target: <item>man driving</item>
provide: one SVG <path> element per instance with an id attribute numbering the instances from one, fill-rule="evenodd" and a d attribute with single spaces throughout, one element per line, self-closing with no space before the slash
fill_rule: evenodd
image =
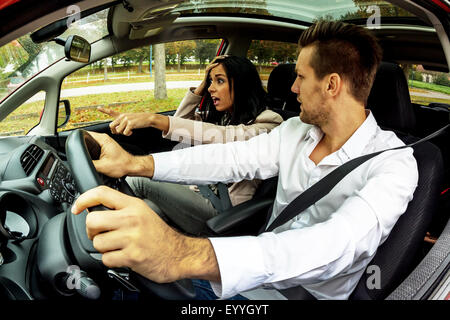
<path id="1" fill-rule="evenodd" d="M 102 212 L 89 212 L 86 221 L 87 232 L 96 249 L 103 254 L 103 263 L 109 267 L 127 267 L 156 282 L 170 282 L 184 278 L 209 280 L 216 297 L 228 298 L 258 287 L 282 289 L 301 285 L 317 299 L 347 299 L 379 246 L 386 238 L 412 198 L 418 179 L 417 166 L 411 147 L 382 153 L 366 162 L 349 174 L 327 195 L 294 218 L 270 232 L 264 232 L 257 236 L 195 238 L 177 232 L 158 217 L 142 200 L 128 196 L 104 186 L 92 189 L 81 195 L 73 205 L 72 212 L 77 215 L 87 208 L 102 204 L 113 210 Z M 261 134 L 247 141 L 197 146 L 185 149 L 143 156 L 134 156 L 126 152 L 109 136 L 95 133 L 91 134 L 101 146 L 101 158 L 93 162 L 98 171 L 112 177 L 133 176 L 146 176 L 155 180 L 187 184 L 231 183 L 247 179 L 265 179 L 278 176 L 277 192 L 269 222 L 273 221 L 291 201 L 326 175 L 344 163 L 359 156 L 404 145 L 393 132 L 382 130 L 366 106 L 367 100 L 382 54 L 375 37 L 367 29 L 342 22 L 319 22 L 302 32 L 299 41 L 299 54 L 296 66 L 297 77 L 291 88 L 301 103 L 300 116 L 287 120 L 268 134 Z"/>

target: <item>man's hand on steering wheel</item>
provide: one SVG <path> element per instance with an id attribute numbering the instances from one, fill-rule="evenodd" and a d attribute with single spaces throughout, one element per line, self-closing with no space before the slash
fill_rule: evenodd
<path id="1" fill-rule="evenodd" d="M 141 200 L 135 198 L 133 192 L 124 179 L 115 177 L 122 177 L 126 175 L 136 175 L 152 177 L 154 165 L 152 156 L 134 156 L 125 151 L 109 135 L 75 129 L 69 136 L 66 142 L 66 152 L 69 165 L 73 173 L 77 189 L 82 194 L 74 204 L 73 213 L 67 212 L 66 220 L 68 243 L 76 261 L 71 264 L 78 264 L 82 270 L 104 281 L 107 274 L 106 268 L 116 266 L 134 268 L 126 277 L 116 273 L 113 277 L 121 283 L 127 283 L 126 287 L 134 288 L 145 294 L 152 293 L 164 299 L 192 299 L 196 295 L 191 281 L 186 279 L 160 284 L 148 279 L 154 279 L 159 282 L 167 282 L 184 274 L 186 278 L 196 274 L 180 271 L 184 268 L 169 272 L 165 266 L 169 260 L 171 263 L 170 267 L 181 266 L 193 266 L 185 259 L 176 261 L 185 261 L 180 265 L 175 261 L 180 253 L 199 252 L 187 246 L 169 251 L 167 243 L 178 244 L 171 236 L 177 235 L 186 241 L 186 237 L 177 233 L 168 226 Z M 215 260 L 214 252 L 209 241 L 201 238 L 200 244 L 209 246 Z M 87 214 L 78 214 L 85 210 L 91 212 L 88 225 L 86 223 Z M 105 255 L 103 264 L 98 258 L 99 251 Z M 206 269 L 201 263 L 197 272 L 202 272 Z M 111 180 L 114 190 L 107 186 Z M 199 253 L 207 253 L 203 246 Z M 192 245 L 197 242 L 183 241 Z M 97 170 L 104 176 L 99 176 Z M 107 241 L 101 241 L 105 236 Z M 95 241 L 95 247 L 91 239 Z"/>
<path id="2" fill-rule="evenodd" d="M 151 177 L 153 176 L 153 168 L 154 164 L 152 156 L 134 156 L 126 151 L 112 138 L 108 135 L 89 131 L 89 135 L 94 138 L 101 148 L 99 159 L 92 161 L 97 171 L 107 176 L 114 178 L 119 178 L 128 175 L 137 175 Z"/>
<path id="3" fill-rule="evenodd" d="M 93 163 L 97 171 L 106 175 L 110 177 L 117 178 L 123 177 L 128 174 L 133 163 L 133 156 L 122 148 L 116 141 L 106 134 L 102 134 L 94 132 L 88 132 L 97 142 L 101 148 L 100 155 L 99 159 L 93 159 Z"/>
<path id="4" fill-rule="evenodd" d="M 129 196 L 105 186 L 100 186 L 84 193 L 77 199 L 72 207 L 72 213 L 78 214 L 87 208 L 99 205 L 103 205 L 111 209 L 110 211 L 90 212 L 86 218 L 87 235 L 91 239 L 96 250 L 103 254 L 102 261 L 107 267 L 128 267 L 147 278 L 159 283 L 165 283 L 187 278 L 200 278 L 219 281 L 220 277 L 214 251 L 209 240 L 188 237 L 177 232 L 170 227 L 140 199 Z"/>

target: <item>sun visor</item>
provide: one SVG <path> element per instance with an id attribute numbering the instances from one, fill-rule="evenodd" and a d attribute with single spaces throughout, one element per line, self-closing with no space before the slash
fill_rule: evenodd
<path id="1" fill-rule="evenodd" d="M 186 0 L 154 0 L 150 1 L 146 0 L 130 0 L 116 6 L 110 11 L 109 20 L 110 27 L 114 35 L 119 38 L 128 37 L 133 40 L 136 39 L 140 39 L 157 34 L 161 31 L 163 27 L 172 23 L 180 14 L 172 12 L 181 3 Z"/>
<path id="2" fill-rule="evenodd" d="M 158 34 L 164 27 L 171 24 L 180 14 L 178 13 L 165 13 L 167 14 L 160 15 L 150 18 L 148 18 L 142 21 L 136 22 L 131 23 L 131 28 L 130 32 L 129 37 L 132 40 L 136 39 L 140 39 Z"/>

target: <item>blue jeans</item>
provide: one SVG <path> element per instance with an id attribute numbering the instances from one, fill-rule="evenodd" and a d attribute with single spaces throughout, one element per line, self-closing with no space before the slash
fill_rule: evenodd
<path id="1" fill-rule="evenodd" d="M 209 282 L 210 281 L 194 279 L 192 281 L 195 291 L 196 295 L 195 300 L 217 300 L 218 298 L 214 293 Z M 236 295 L 226 300 L 248 300 L 247 298 L 241 295 Z"/>
<path id="2" fill-rule="evenodd" d="M 218 298 L 214 293 L 210 285 L 209 281 L 203 280 L 194 279 L 192 281 L 195 291 L 196 295 L 195 300 L 217 300 Z M 119 301 L 128 300 L 138 300 L 141 294 L 134 292 L 125 291 L 121 288 L 117 289 L 113 292 L 112 300 L 121 300 Z M 241 295 L 236 295 L 226 300 L 248 300 L 247 298 Z"/>

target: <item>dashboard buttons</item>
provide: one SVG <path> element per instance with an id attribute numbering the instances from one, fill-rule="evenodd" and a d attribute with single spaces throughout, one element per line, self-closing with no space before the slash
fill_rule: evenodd
<path id="1" fill-rule="evenodd" d="M 51 194 L 56 201 L 60 202 L 64 202 L 72 204 L 76 191 L 74 184 L 73 178 L 69 170 L 63 165 L 59 162 L 57 162 L 56 166 L 52 173 L 50 178 L 49 176 L 50 183 L 48 183 L 50 190 Z"/>

